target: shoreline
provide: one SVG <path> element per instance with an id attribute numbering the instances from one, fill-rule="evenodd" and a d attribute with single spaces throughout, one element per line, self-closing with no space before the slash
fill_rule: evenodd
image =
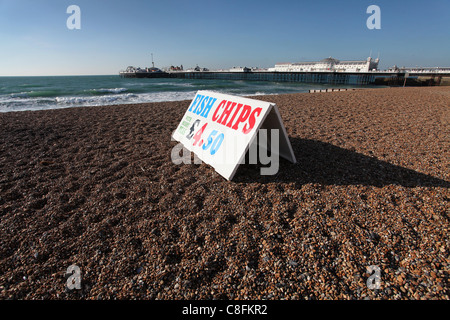
<path id="1" fill-rule="evenodd" d="M 168 79 L 162 82 L 156 79 L 138 79 L 130 80 L 107 76 L 89 79 L 88 77 L 83 81 L 70 77 L 63 82 L 51 77 L 47 81 L 28 79 L 20 80 L 3 83 L 3 92 L 0 96 L 0 113 L 7 112 L 58 109 L 73 107 L 98 106 L 158 102 L 179 101 L 192 99 L 198 89 L 204 89 L 221 91 L 225 89 L 230 94 L 244 96 L 273 95 L 271 94 L 308 92 L 311 88 L 316 89 L 324 89 L 332 87 L 341 88 L 350 88 L 355 86 L 337 85 L 328 85 L 300 83 L 281 83 L 261 81 L 252 81 L 244 83 L 238 81 L 216 80 L 198 80 Z"/>
<path id="2" fill-rule="evenodd" d="M 226 181 L 207 164 L 175 165 L 170 161 L 170 151 L 176 143 L 169 139 L 189 104 L 189 100 L 0 113 L 0 237 L 0 298 L 5 299 L 227 299 L 320 299 L 449 299 L 449 217 L 446 211 L 450 203 L 449 106 L 450 87 L 376 88 L 336 92 L 251 96 L 277 104 L 298 162 L 294 164 L 281 160 L 278 175 L 260 176 L 258 166 L 242 165 L 233 181 Z M 65 273 L 70 264 L 81 268 L 81 290 L 67 290 Z M 370 265 L 381 269 L 381 287 L 375 291 L 367 286 Z"/>
<path id="3" fill-rule="evenodd" d="M 72 105 L 64 106 L 64 105 L 53 107 L 44 107 L 41 109 L 28 109 L 5 111 L 0 111 L 0 114 L 4 113 L 19 112 L 27 112 L 53 110 L 67 109 L 74 108 L 93 108 L 98 107 L 117 106 L 136 105 L 140 105 L 152 103 L 165 103 L 170 102 L 191 101 L 192 99 L 172 99 L 170 100 L 159 101 L 137 102 L 119 103 L 96 105 L 86 105 L 70 106 Z M 287 94 L 306 93 L 322 93 L 327 91 L 325 90 L 334 90 L 337 88 L 329 88 L 325 89 L 304 89 L 304 92 L 286 93 L 278 94 L 280 93 L 266 93 L 256 92 L 258 93 L 248 95 L 244 94 L 239 96 L 251 98 L 267 96 L 278 96 Z M 336 87 L 342 91 L 365 90 L 390 88 L 385 86 L 368 86 L 364 87 L 348 87 L 350 88 Z M 192 91 L 192 98 L 195 96 L 196 91 Z"/>

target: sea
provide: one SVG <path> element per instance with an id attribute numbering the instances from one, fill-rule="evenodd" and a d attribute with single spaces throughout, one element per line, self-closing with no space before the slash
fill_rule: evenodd
<path id="1" fill-rule="evenodd" d="M 23 77 L 0 77 L 0 112 L 10 112 L 32 110 L 40 110 L 76 107 L 96 106 L 184 100 L 192 100 L 198 90 L 207 90 L 239 96 L 251 96 L 307 92 L 311 89 L 324 89 L 332 87 L 349 88 L 353 86 L 318 84 L 258 81 L 183 79 L 122 78 L 118 75 L 103 75 L 101 76 L 45 76 Z"/>

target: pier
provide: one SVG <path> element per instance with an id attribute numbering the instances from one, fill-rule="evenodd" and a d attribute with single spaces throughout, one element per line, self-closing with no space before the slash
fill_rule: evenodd
<path id="1" fill-rule="evenodd" d="M 382 72 L 378 71 L 364 72 L 295 72 L 265 71 L 247 71 L 241 72 L 219 71 L 162 71 L 158 72 L 120 72 L 120 77 L 131 78 L 169 78 L 192 79 L 227 80 L 260 81 L 283 82 L 296 82 L 307 83 L 330 84 L 355 85 L 376 85 L 399 86 L 446 85 L 450 85 L 450 73 L 417 73 L 395 72 Z"/>

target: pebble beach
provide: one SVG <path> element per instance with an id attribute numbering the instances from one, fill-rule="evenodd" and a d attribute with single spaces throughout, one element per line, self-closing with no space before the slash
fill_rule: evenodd
<path id="1" fill-rule="evenodd" d="M 242 165 L 232 181 L 227 181 L 206 164 L 173 164 L 169 155 L 176 143 L 171 137 L 191 101 L 179 101 L 0 113 L 0 299 L 117 299 L 176 300 L 227 299 L 278 300 L 449 299 L 450 239 L 450 87 L 349 89 L 343 92 L 301 93 L 251 97 L 277 104 L 297 160 L 296 165 L 281 159 L 278 174 L 262 177 L 259 165 Z M 68 290 L 66 271 L 71 264 L 80 267 L 81 289 Z M 377 288 L 368 285 L 375 269 L 380 272 Z"/>

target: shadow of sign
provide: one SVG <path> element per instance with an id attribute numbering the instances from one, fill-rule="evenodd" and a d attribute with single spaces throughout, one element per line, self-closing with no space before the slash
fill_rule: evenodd
<path id="1" fill-rule="evenodd" d="M 300 185 L 311 183 L 318 183 L 324 185 L 360 185 L 381 187 L 389 185 L 400 185 L 406 187 L 450 187 L 450 182 L 384 161 L 352 151 L 335 146 L 331 144 L 315 140 L 308 140 L 289 137 L 297 160 L 295 165 L 281 158 L 278 174 L 272 175 L 260 175 L 260 165 L 253 165 L 245 164 L 241 165 L 235 179 L 236 182 L 258 182 L 262 183 L 277 182 L 294 182 Z"/>

